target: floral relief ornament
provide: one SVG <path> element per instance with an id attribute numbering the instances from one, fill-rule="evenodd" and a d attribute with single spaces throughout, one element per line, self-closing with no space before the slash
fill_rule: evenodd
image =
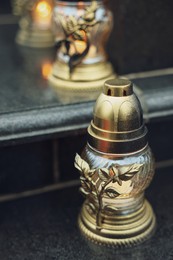
<path id="1" fill-rule="evenodd" d="M 101 168 L 91 169 L 88 163 L 84 160 L 76 153 L 75 162 L 75 167 L 80 171 L 81 177 L 80 175 L 81 186 L 80 190 L 84 196 L 88 198 L 87 204 L 86 205 L 88 209 L 91 214 L 96 215 L 96 225 L 99 230 L 102 228 L 102 219 L 101 214 L 104 213 L 108 215 L 114 215 L 117 210 L 118 209 L 111 204 L 103 203 L 103 198 L 108 198 L 113 199 L 121 195 L 131 192 L 133 188 L 133 184 L 132 180 L 134 176 L 142 170 L 144 164 L 134 164 L 122 166 L 117 164 L 113 164 L 108 167 Z"/>
<path id="2" fill-rule="evenodd" d="M 79 64 L 86 56 L 88 53 L 90 46 L 90 37 L 89 33 L 91 28 L 97 24 L 101 22 L 102 21 L 97 21 L 95 18 L 95 13 L 97 9 L 98 5 L 96 1 L 92 1 L 90 6 L 85 8 L 85 13 L 77 18 L 75 16 L 71 15 L 65 18 L 64 20 L 64 16 L 62 14 L 58 14 L 58 16 L 54 18 L 58 20 L 61 25 L 64 32 L 65 38 L 56 42 L 57 49 L 58 49 L 62 46 L 64 46 L 66 51 L 65 54 L 69 57 L 69 61 L 68 63 L 71 74 L 75 66 Z M 82 42 L 85 47 L 82 51 L 78 50 L 75 44 L 76 40 Z M 73 47 L 74 51 L 73 53 L 70 52 L 71 48 L 72 47 Z"/>

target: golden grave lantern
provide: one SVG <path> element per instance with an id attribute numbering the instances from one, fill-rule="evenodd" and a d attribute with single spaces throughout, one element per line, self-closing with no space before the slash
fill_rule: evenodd
<path id="1" fill-rule="evenodd" d="M 154 174 L 154 162 L 150 148 L 147 142 L 147 130 L 143 122 L 143 117 L 140 103 L 133 91 L 133 87 L 131 82 L 125 79 L 106 80 L 103 91 L 98 98 L 95 105 L 93 113 L 93 119 L 88 128 L 88 142 L 81 156 L 76 155 L 75 162 L 76 168 L 80 171 L 81 191 L 86 198 L 79 216 L 79 226 L 84 236 L 95 243 L 110 246 L 129 246 L 143 241 L 150 237 L 153 233 L 155 228 L 155 216 L 151 206 L 144 196 L 144 192 L 150 183 Z"/>
<path id="2" fill-rule="evenodd" d="M 16 42 L 21 45 L 30 47 L 41 48 L 50 47 L 54 46 L 54 38 L 51 30 L 52 24 L 52 18 L 53 0 L 27 0 L 23 1 L 23 6 L 18 7 L 18 12 L 20 12 L 22 16 L 19 22 L 19 27 L 20 27 L 16 37 Z"/>
<path id="3" fill-rule="evenodd" d="M 104 1 L 74 1 L 70 2 L 66 1 L 56 1 L 53 13 L 53 32 L 54 32 L 57 49 L 57 57 L 50 75 L 49 80 L 50 85 L 53 86 L 60 96 L 69 97 L 69 102 L 73 96 L 78 95 L 83 100 L 88 99 L 90 94 L 92 99 L 96 98 L 100 92 L 104 81 L 110 78 L 115 77 L 112 66 L 107 59 L 107 55 L 105 50 L 105 46 L 112 28 L 113 21 L 111 11 L 105 6 Z"/>

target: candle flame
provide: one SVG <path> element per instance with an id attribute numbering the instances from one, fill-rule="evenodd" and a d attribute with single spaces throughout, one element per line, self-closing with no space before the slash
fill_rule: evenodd
<path id="1" fill-rule="evenodd" d="M 86 43 L 84 41 L 76 40 L 75 42 L 75 46 L 78 53 L 82 53 L 85 49 L 86 47 Z"/>
<path id="2" fill-rule="evenodd" d="M 41 69 L 43 78 L 46 79 L 47 79 L 50 73 L 52 68 L 52 64 L 49 62 L 47 62 L 43 64 Z"/>
<path id="3" fill-rule="evenodd" d="M 37 14 L 41 17 L 46 17 L 50 15 L 51 13 L 51 9 L 52 9 L 50 4 L 48 2 L 44 1 L 40 1 L 36 6 L 35 10 Z"/>

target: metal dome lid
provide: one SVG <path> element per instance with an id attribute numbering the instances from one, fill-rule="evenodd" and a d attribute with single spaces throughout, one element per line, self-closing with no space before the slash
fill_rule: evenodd
<path id="1" fill-rule="evenodd" d="M 127 153 L 132 153 L 140 150 L 146 146 L 147 142 L 146 136 L 147 134 L 147 130 L 143 123 L 143 115 L 141 106 L 139 101 L 137 97 L 133 91 L 133 86 L 130 80 L 124 79 L 114 79 L 106 81 L 103 89 L 103 93 L 101 93 L 96 102 L 93 113 L 93 120 L 88 128 L 89 138 L 88 142 L 90 146 L 101 152 L 110 153 L 122 154 Z"/>

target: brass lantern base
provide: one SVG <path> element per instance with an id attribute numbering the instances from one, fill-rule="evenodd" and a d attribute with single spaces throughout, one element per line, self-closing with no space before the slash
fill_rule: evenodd
<path id="1" fill-rule="evenodd" d="M 42 30 L 24 29 L 20 29 L 17 34 L 16 37 L 16 43 L 17 43 L 24 46 L 36 48 L 44 48 L 53 47 L 54 45 L 54 38 L 52 32 L 49 30 Z"/>
<path id="2" fill-rule="evenodd" d="M 114 74 L 112 66 L 109 62 L 98 63 L 93 65 L 81 65 L 76 67 L 70 75 L 68 64 L 64 64 L 58 61 L 56 61 L 52 69 L 52 71 L 48 78 L 49 84 L 55 91 L 61 101 L 65 103 L 68 102 L 82 101 L 91 100 L 95 100 L 100 93 L 103 87 L 105 80 L 116 78 L 116 74 Z"/>
<path id="3" fill-rule="evenodd" d="M 150 204 L 145 199 L 143 206 L 139 209 L 133 213 L 124 215 L 120 215 L 108 216 L 106 215 L 102 216 L 103 221 L 102 222 L 102 229 L 96 229 L 96 216 L 92 215 L 88 212 L 86 204 L 84 203 L 78 222 L 81 231 L 86 238 L 95 243 L 98 244 L 111 247 L 128 247 L 142 242 L 149 238 L 153 233 L 155 229 L 156 223 L 156 219 L 154 213 Z"/>

